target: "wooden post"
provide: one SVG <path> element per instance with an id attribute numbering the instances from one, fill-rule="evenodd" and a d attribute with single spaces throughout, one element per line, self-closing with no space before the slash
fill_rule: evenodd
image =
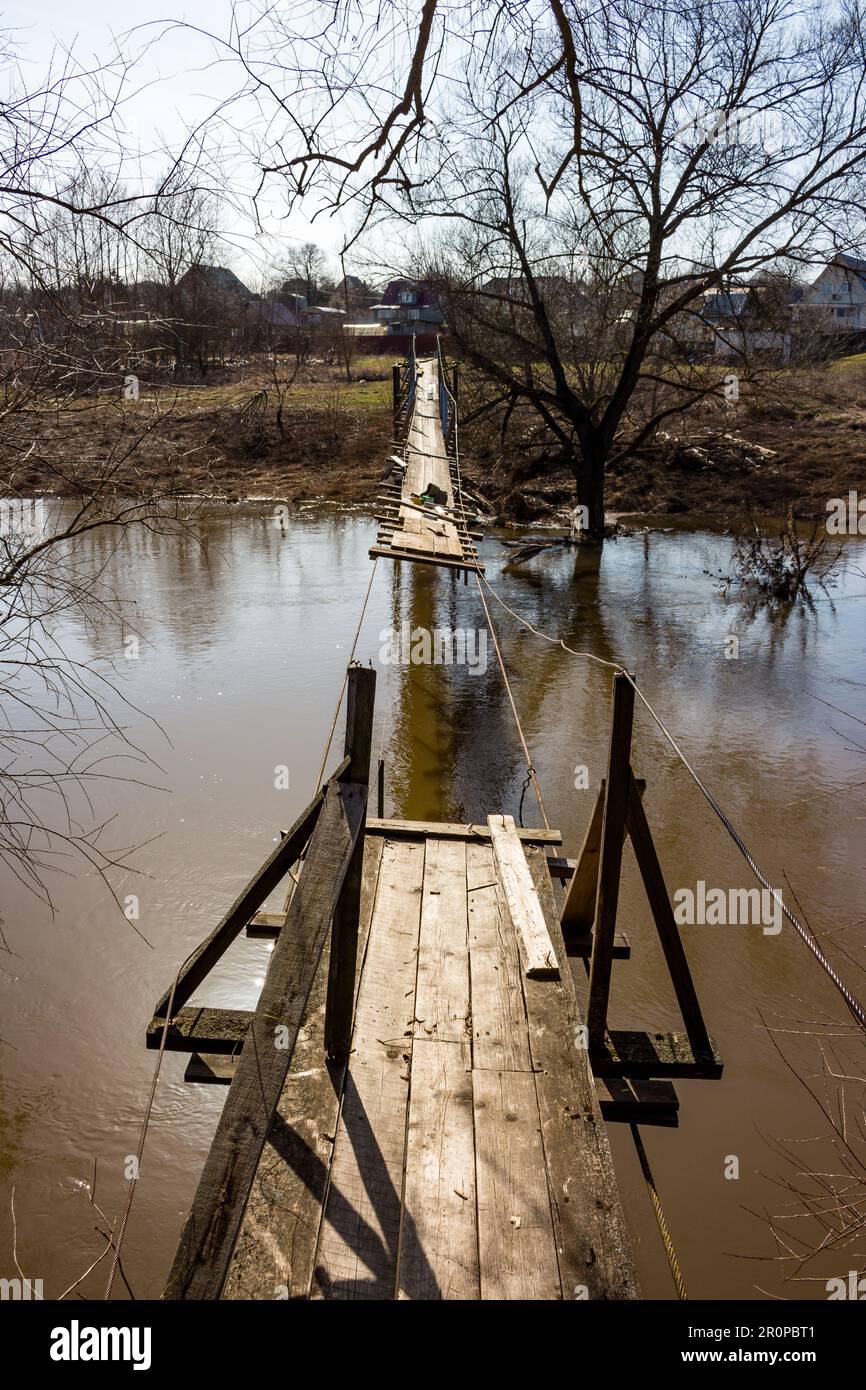
<path id="1" fill-rule="evenodd" d="M 380 758 L 378 762 L 377 779 L 377 814 L 379 819 L 384 819 L 384 796 L 385 766 L 384 759 Z"/>
<path id="2" fill-rule="evenodd" d="M 401 367 L 399 363 L 392 364 L 392 408 L 395 431 L 402 403 L 401 396 Z"/>
<path id="3" fill-rule="evenodd" d="M 325 1050 L 328 1058 L 337 1062 L 346 1061 L 350 1049 L 364 850 L 365 806 L 361 828 L 333 915 L 325 1021 Z M 345 751 L 350 761 L 343 778 L 348 782 L 369 786 L 376 675 L 374 668 L 352 666 L 348 675 Z"/>
<path id="4" fill-rule="evenodd" d="M 590 1051 L 604 1048 L 623 847 L 631 772 L 630 757 L 634 703 L 634 689 L 627 675 L 619 673 L 614 676 L 613 704 L 599 870 L 590 971 L 587 1026 Z"/>

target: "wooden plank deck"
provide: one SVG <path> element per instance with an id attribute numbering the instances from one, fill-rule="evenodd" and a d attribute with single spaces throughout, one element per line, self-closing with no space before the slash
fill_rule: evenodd
<path id="1" fill-rule="evenodd" d="M 380 506 L 386 510 L 382 517 L 377 543 L 370 551 L 370 555 L 409 559 L 450 567 L 483 570 L 463 518 L 455 505 L 454 485 L 438 410 L 438 370 L 435 358 L 418 358 L 415 403 L 406 441 L 406 468 L 399 497 L 381 497 Z M 444 506 L 450 514 L 446 516 L 412 502 L 413 496 L 420 496 L 431 483 L 448 496 Z"/>
<path id="2" fill-rule="evenodd" d="M 490 838 L 451 826 L 404 824 L 401 834 L 382 829 L 366 835 L 354 1030 L 348 1065 L 327 1067 L 322 1046 L 322 1021 L 328 966 L 324 958 L 311 994 L 300 1039 L 254 1183 L 222 1296 L 227 1298 L 400 1299 L 626 1299 L 640 1296 L 607 1140 L 585 1049 L 575 1046 L 582 1022 L 563 945 L 543 843 L 518 841 L 560 970 L 560 978 L 528 978 Z"/>

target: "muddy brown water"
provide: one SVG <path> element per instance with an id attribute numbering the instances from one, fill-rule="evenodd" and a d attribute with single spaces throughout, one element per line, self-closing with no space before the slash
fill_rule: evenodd
<path id="1" fill-rule="evenodd" d="M 139 899 L 138 934 L 81 864 L 51 883 L 54 917 L 4 869 L 2 911 L 10 953 L 0 956 L 2 1090 L 0 1094 L 0 1276 L 14 1276 L 10 1198 L 14 1184 L 19 1264 L 56 1298 L 102 1250 L 88 1193 L 98 1159 L 96 1201 L 112 1220 L 121 1212 L 154 1063 L 143 1042 L 146 1022 L 181 959 L 208 931 L 311 794 L 369 573 L 374 526 L 366 517 L 310 512 L 280 530 L 265 507 L 209 511 L 198 523 L 209 543 L 209 560 L 192 541 L 140 534 L 127 539 L 110 565 L 142 643 L 137 659 L 125 659 L 121 632 L 91 633 L 71 619 L 62 637 L 76 655 L 99 664 L 114 660 L 129 734 L 158 764 L 143 779 L 160 787 L 117 783 L 98 789 L 96 809 L 117 813 L 113 842 L 143 844 L 134 859 L 140 873 L 117 877 L 118 893 Z M 851 541 L 834 598 L 780 622 L 719 598 L 707 573 L 726 567 L 731 542 L 712 530 L 680 529 L 631 535 L 607 546 L 599 572 L 579 571 L 564 550 L 530 562 L 521 573 L 502 574 L 504 548 L 492 538 L 483 547 L 490 579 L 515 610 L 575 647 L 627 663 L 790 902 L 792 893 L 862 996 L 865 958 L 862 909 L 866 762 L 861 727 L 818 702 L 820 698 L 866 719 L 866 545 Z M 682 928 L 706 1018 L 726 1062 L 722 1080 L 679 1082 L 680 1127 L 642 1131 L 689 1292 L 693 1298 L 826 1297 L 825 1279 L 848 1272 L 848 1251 L 833 1252 L 806 1282 L 788 1282 L 763 1214 L 789 1210 L 779 1140 L 811 1140 L 828 1126 L 796 1075 L 820 1069 L 814 1026 L 836 1035 L 848 1031 L 845 1008 L 790 928 L 769 936 L 757 925 Z M 447 572 L 381 562 L 357 650 L 379 669 L 375 742 L 387 765 L 386 813 L 421 819 L 483 819 L 490 810 L 517 811 L 524 775 L 519 746 L 493 653 L 471 666 L 385 664 L 382 635 L 389 625 L 476 631 L 483 625 L 478 594 Z M 609 709 L 610 673 L 540 641 L 494 610 L 502 647 L 552 821 L 575 854 L 595 797 L 574 770 L 585 765 L 594 788 L 604 770 Z M 223 1103 L 224 1090 L 184 1085 L 184 1057 L 166 1056 L 124 1251 L 124 1269 L 137 1298 L 158 1296 Z M 633 762 L 648 783 L 645 804 L 669 886 L 749 887 L 753 882 L 739 855 L 651 722 L 638 715 Z M 619 919 L 632 938 L 632 959 L 614 964 L 613 1023 L 652 1030 L 677 1027 L 677 1011 L 629 851 Z M 646 1295 L 671 1298 L 673 1287 L 627 1127 L 611 1126 L 616 1169 Z M 266 968 L 268 944 L 240 938 L 195 998 L 218 1005 L 251 1008 Z M 101 1298 L 109 1265 L 105 1259 L 78 1292 Z M 817 1166 L 820 1147 L 802 1144 L 798 1157 Z M 725 638 L 740 638 L 739 659 L 725 659 Z M 92 559 L 107 559 L 107 539 L 92 539 Z M 537 807 L 527 792 L 523 819 L 538 823 Z M 863 1047 L 847 1049 L 862 1076 Z M 289 769 L 289 789 L 275 786 L 281 766 Z"/>

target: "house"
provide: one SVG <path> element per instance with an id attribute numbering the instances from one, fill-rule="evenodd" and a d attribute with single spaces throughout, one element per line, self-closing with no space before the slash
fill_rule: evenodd
<path id="1" fill-rule="evenodd" d="M 344 279 L 339 282 L 330 298 L 330 302 L 334 307 L 347 308 L 361 322 L 366 321 L 371 309 L 378 297 L 376 291 L 372 290 L 362 278 L 351 274 L 346 274 Z"/>
<path id="2" fill-rule="evenodd" d="M 187 270 L 178 282 L 178 288 L 207 293 L 217 296 L 235 299 L 246 305 L 258 297 L 227 267 L 204 265 L 196 265 Z"/>
<path id="3" fill-rule="evenodd" d="M 387 284 L 380 302 L 371 306 L 371 312 L 374 322 L 385 325 L 388 335 L 413 335 L 417 333 L 434 333 L 444 323 L 444 316 L 431 289 L 418 282 L 402 279 L 394 279 Z"/>
<path id="4" fill-rule="evenodd" d="M 740 282 L 729 281 L 723 287 L 706 290 L 673 320 L 669 332 L 670 341 L 689 358 L 730 362 L 753 355 L 768 356 L 788 361 L 791 347 L 791 307 L 796 291 L 786 280 L 757 280 Z"/>
<path id="5" fill-rule="evenodd" d="M 823 334 L 857 333 L 866 330 L 866 260 L 846 253 L 837 253 L 828 263 L 815 280 L 806 290 L 797 306 L 796 318 L 801 329 L 811 327 Z"/>
<path id="6" fill-rule="evenodd" d="M 299 310 L 299 321 L 307 325 L 341 325 L 346 316 L 344 310 L 324 305 L 309 305 Z"/>

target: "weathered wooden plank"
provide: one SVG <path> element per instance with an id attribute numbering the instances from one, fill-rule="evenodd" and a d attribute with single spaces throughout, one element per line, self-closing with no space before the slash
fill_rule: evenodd
<path id="1" fill-rule="evenodd" d="M 564 1298 L 623 1299 L 639 1297 L 631 1249 L 620 1201 L 610 1149 L 589 1064 L 585 1032 L 570 971 L 565 970 L 559 981 L 523 979 L 529 1039 L 549 1184 L 551 1208 Z M 560 949 L 561 937 L 552 887 L 541 847 L 528 847 L 527 859 L 552 939 Z"/>
<path id="2" fill-rule="evenodd" d="M 253 1012 L 192 1006 L 178 1009 L 169 1022 L 165 1046 L 167 1050 L 195 1052 L 202 1051 L 228 1053 L 240 1051 L 253 1016 Z M 155 1016 L 147 1027 L 146 1044 L 149 1049 L 159 1049 L 166 1019 Z"/>
<path id="3" fill-rule="evenodd" d="M 372 557 L 380 556 L 386 558 L 396 560 L 404 559 L 420 563 L 428 563 L 449 568 L 476 570 L 481 573 L 485 573 L 485 567 L 479 560 L 467 555 L 460 559 L 450 559 L 419 551 L 413 551 L 395 544 L 386 546 L 372 546 L 367 553 Z"/>
<path id="4" fill-rule="evenodd" d="M 468 1043 L 416 1037 L 413 1048 L 402 1225 L 397 1284 L 398 1298 L 415 1300 L 480 1298 L 475 1186 L 475 1159 L 471 1063 Z"/>
<path id="5" fill-rule="evenodd" d="M 288 914 L 286 928 L 277 940 L 256 1011 L 247 1034 L 235 1080 L 229 1091 L 188 1218 L 184 1225 L 164 1296 L 171 1299 L 219 1298 L 254 1176 L 284 1084 L 333 911 L 359 830 L 367 787 L 335 782 L 329 784 Z M 303 925 L 303 937 L 299 947 L 290 928 Z"/>
<path id="6" fill-rule="evenodd" d="M 563 1297 L 555 1246 L 534 1076 L 529 1072 L 499 1072 L 474 1069 L 472 1077 L 475 1131 L 478 1228 L 481 1298 L 496 1300 L 551 1300 Z"/>
<path id="7" fill-rule="evenodd" d="M 384 843 L 377 896 L 358 997 L 352 1052 L 348 1064 L 325 1213 L 319 1237 L 313 1295 L 341 1300 L 394 1298 L 400 1218 L 424 856 L 424 844 L 404 841 Z"/>
<path id="8" fill-rule="evenodd" d="M 489 815 L 488 819 L 499 878 L 502 885 L 512 922 L 522 949 L 521 953 L 525 972 L 530 978 L 559 978 L 560 969 L 520 840 L 517 836 L 513 817 L 506 815 Z"/>
<path id="9" fill-rule="evenodd" d="M 258 1168 L 222 1297 L 229 1299 L 271 1299 L 278 1288 L 282 1297 L 296 1299 L 309 1297 L 346 1068 L 327 1064 L 324 1055 L 324 1024 L 328 969 L 326 948 L 315 979 L 290 1068 Z M 384 841 L 378 837 L 365 840 L 359 939 L 359 972 L 362 968 L 375 899 Z"/>
<path id="10" fill-rule="evenodd" d="M 470 1010 L 466 875 L 466 843 L 461 840 L 430 840 L 426 841 L 415 1008 L 415 1036 L 463 1041 L 468 1039 L 470 1030 L 469 1017 Z"/>
<path id="11" fill-rule="evenodd" d="M 467 891 L 469 914 L 469 943 L 472 1011 L 473 1067 L 479 1069 L 529 1071 L 531 1067 L 518 945 L 498 879 L 492 845 L 488 843 L 467 844 Z"/>
<path id="12" fill-rule="evenodd" d="M 491 833 L 488 825 L 479 823 L 454 823 L 372 818 L 367 818 L 366 835 L 381 834 L 393 838 L 406 836 L 413 837 L 457 838 L 490 842 Z M 516 833 L 523 842 L 550 844 L 562 844 L 561 831 L 541 828 L 517 828 Z"/>

